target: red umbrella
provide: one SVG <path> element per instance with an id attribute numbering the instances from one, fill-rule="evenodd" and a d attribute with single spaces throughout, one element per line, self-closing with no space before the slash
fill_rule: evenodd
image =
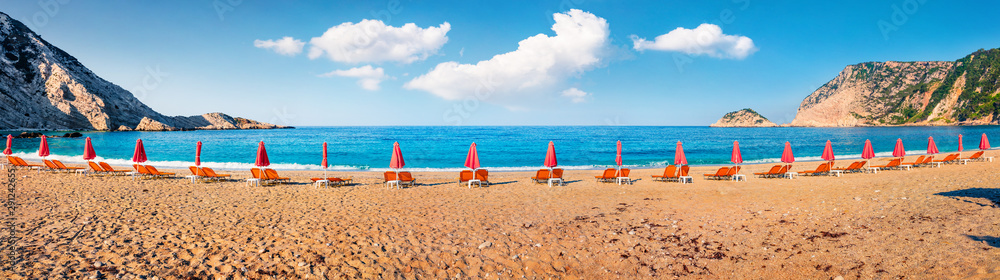
<path id="1" fill-rule="evenodd" d="M 866 140 L 861 157 L 867 160 L 875 157 L 875 154 L 870 140 L 866 139 Z M 870 161 L 866 161 L 866 163 L 870 168 Z"/>
<path id="2" fill-rule="evenodd" d="M 902 141 L 898 138 L 894 149 L 892 155 L 895 157 L 904 157 L 906 153 L 905 152 Z"/>
<path id="3" fill-rule="evenodd" d="M 622 166 L 622 157 L 621 155 L 622 151 L 621 140 L 617 141 L 617 151 L 616 160 L 615 158 L 616 163 L 619 168 Z"/>
<path id="4" fill-rule="evenodd" d="M 405 164 L 400 147 L 399 146 L 398 142 L 394 142 L 392 156 L 390 163 L 390 168 L 397 169 L 397 171 L 405 166 Z"/>
<path id="5" fill-rule="evenodd" d="M 266 167 L 270 165 L 270 164 L 265 147 L 264 141 L 260 141 L 258 147 L 255 163 L 255 166 L 260 167 Z"/>
<path id="6" fill-rule="evenodd" d="M 85 141 L 85 148 L 83 156 L 83 159 L 88 161 L 93 160 L 96 156 L 96 154 L 92 145 L 91 138 L 87 137 Z"/>
<path id="7" fill-rule="evenodd" d="M 781 162 L 786 163 L 792 163 L 795 161 L 791 146 L 790 147 L 790 142 L 786 141 L 784 149 L 781 158 Z"/>
<path id="8" fill-rule="evenodd" d="M 473 142 L 470 146 L 464 166 L 471 169 L 475 172 L 476 169 L 480 168 L 480 164 L 476 144 Z"/>
<path id="9" fill-rule="evenodd" d="M 49 148 L 47 142 L 47 137 L 44 135 L 42 135 L 41 138 L 40 146 L 38 151 L 38 155 L 43 158 L 48 156 L 50 155 Z"/>
<path id="10" fill-rule="evenodd" d="M 981 150 L 985 150 L 990 149 L 990 145 L 987 137 L 985 133 L 983 133 L 981 139 L 979 146 L 980 151 Z"/>
<path id="11" fill-rule="evenodd" d="M 137 139 L 137 140 L 132 161 L 136 163 L 142 163 L 147 161 L 147 159 L 141 139 Z"/>
<path id="12" fill-rule="evenodd" d="M 828 140 L 825 145 L 824 150 L 821 157 L 823 159 L 831 162 L 835 160 L 835 156 L 834 153 L 832 149 L 832 144 L 830 140 Z M 832 165 L 831 163 L 831 167 L 832 169 Z"/>
<path id="13" fill-rule="evenodd" d="M 551 141 L 550 141 L 546 155 L 544 163 L 544 166 L 548 167 L 550 169 L 557 166 L 557 160 L 554 145 L 555 144 Z"/>
<path id="14" fill-rule="evenodd" d="M 734 141 L 733 148 L 731 156 L 731 162 L 738 165 L 739 164 L 743 162 L 743 161 L 740 150 L 738 141 Z"/>
<path id="15" fill-rule="evenodd" d="M 202 142 L 200 141 L 199 140 L 196 144 L 196 155 L 195 164 L 196 166 L 200 166 L 201 161 L 200 158 L 202 147 Z"/>
<path id="16" fill-rule="evenodd" d="M 958 146 L 957 151 L 962 152 L 964 150 L 963 141 L 963 136 L 961 133 L 958 137 Z"/>
<path id="17" fill-rule="evenodd" d="M 9 134 L 7 137 L 6 148 L 3 152 L 3 154 L 8 155 L 8 156 L 12 154 L 12 139 L 13 139 L 12 135 Z"/>
<path id="18" fill-rule="evenodd" d="M 324 170 L 324 178 L 325 178 L 327 173 L 326 173 L 328 166 L 328 159 L 327 144 L 325 141 L 323 144 L 322 158 L 323 157 L 321 164 L 321 165 Z"/>
<path id="19" fill-rule="evenodd" d="M 933 137 L 929 137 L 928 143 L 927 154 L 935 154 L 939 153 L 939 151 L 933 139 Z"/>
<path id="20" fill-rule="evenodd" d="M 674 164 L 677 165 L 684 165 L 688 164 L 682 145 L 681 141 L 677 141 L 677 147 L 675 151 L 675 157 Z"/>

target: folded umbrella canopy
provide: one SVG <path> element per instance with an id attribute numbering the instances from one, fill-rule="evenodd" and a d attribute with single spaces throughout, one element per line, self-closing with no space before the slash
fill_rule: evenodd
<path id="1" fill-rule="evenodd" d="M 133 162 L 137 164 L 142 163 L 147 161 L 146 152 L 145 154 L 143 143 L 141 139 L 137 139 L 132 159 Z"/>
<path id="2" fill-rule="evenodd" d="M 47 142 L 47 138 L 44 134 L 41 137 L 38 153 L 39 156 L 44 158 L 50 155 L 49 147 Z"/>
<path id="3" fill-rule="evenodd" d="M 85 141 L 85 148 L 83 156 L 83 160 L 90 161 L 97 157 L 94 149 L 92 145 L 91 137 L 87 137 Z"/>
<path id="4" fill-rule="evenodd" d="M 12 142 L 13 136 L 9 134 L 7 137 L 5 150 L 3 150 L 3 154 L 8 156 L 12 154 Z"/>
<path id="5" fill-rule="evenodd" d="M 931 155 L 939 153 L 939 152 L 938 148 L 937 148 L 932 136 L 928 138 L 928 143 L 927 154 L 930 155 Z"/>
<path id="6" fill-rule="evenodd" d="M 618 142 L 617 140 L 617 152 L 615 161 L 618 168 L 620 171 L 622 164 L 622 147 L 620 139 Z"/>
<path id="7" fill-rule="evenodd" d="M 835 156 L 832 148 L 832 144 L 830 140 L 828 140 L 825 145 L 821 158 L 827 161 L 831 161 L 831 162 L 835 160 Z"/>
<path id="8" fill-rule="evenodd" d="M 688 163 L 682 146 L 682 142 L 678 141 L 676 146 L 674 164 L 678 166 L 685 165 L 689 164 Z"/>
<path id="9" fill-rule="evenodd" d="M 201 162 L 200 158 L 202 147 L 202 142 L 200 141 L 199 140 L 196 144 L 196 153 L 195 164 L 196 166 L 200 166 Z"/>
<path id="10" fill-rule="evenodd" d="M 739 174 L 738 172 L 739 164 L 743 162 L 743 161 L 738 141 L 734 141 L 733 146 L 733 148 L 731 156 L 731 162 L 735 164 L 737 169 L 737 173 L 735 174 Z"/>
<path id="11" fill-rule="evenodd" d="M 476 143 L 473 142 L 470 146 L 464 166 L 471 169 L 475 172 L 480 166 Z"/>
<path id="12" fill-rule="evenodd" d="M 862 154 L 861 155 L 862 158 L 868 160 L 875 157 L 875 154 L 870 140 L 866 139 Z M 870 168 L 870 161 L 866 161 L 866 163 Z"/>
<path id="13" fill-rule="evenodd" d="M 264 142 L 260 140 L 258 147 L 256 155 L 255 166 L 260 167 L 266 167 L 270 165 Z"/>
<path id="14" fill-rule="evenodd" d="M 786 141 L 783 152 L 781 158 L 781 162 L 786 163 L 793 163 L 795 160 L 792 149 L 790 143 L 791 142 Z"/>
<path id="15" fill-rule="evenodd" d="M 324 180 L 327 176 L 328 160 L 327 146 L 327 142 L 324 142 L 322 146 L 323 147 L 322 152 L 322 160 L 321 165 L 324 170 Z"/>
<path id="16" fill-rule="evenodd" d="M 901 138 L 898 138 L 894 149 L 892 154 L 893 156 L 898 158 L 905 157 L 906 153 L 903 146 L 903 142 L 902 142 Z"/>
<path id="17" fill-rule="evenodd" d="M 981 150 L 985 150 L 990 149 L 990 145 L 988 141 L 988 139 L 985 133 L 983 133 L 981 139 L 979 146 L 980 151 Z"/>
<path id="18" fill-rule="evenodd" d="M 553 142 L 551 141 L 550 141 L 546 155 L 544 163 L 544 166 L 548 167 L 550 170 L 558 165 L 557 160 Z"/>
<path id="19" fill-rule="evenodd" d="M 959 153 L 959 158 L 961 158 L 961 153 L 964 149 L 963 142 L 963 135 L 961 134 L 959 134 L 958 139 L 958 146 L 957 150 Z"/>

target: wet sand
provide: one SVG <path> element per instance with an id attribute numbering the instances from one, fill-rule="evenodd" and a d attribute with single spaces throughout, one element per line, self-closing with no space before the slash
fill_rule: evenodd
<path id="1" fill-rule="evenodd" d="M 714 167 L 693 167 L 694 184 L 652 182 L 649 175 L 662 173 L 662 169 L 632 170 L 633 186 L 594 182 L 601 171 L 566 171 L 567 185 L 551 187 L 530 182 L 531 172 L 492 173 L 490 187 L 468 189 L 455 183 L 456 173 L 415 173 L 419 184 L 405 189 L 386 189 L 376 172 L 330 172 L 331 176 L 353 177 L 356 185 L 318 189 L 307 183 L 320 172 L 279 172 L 298 183 L 250 188 L 242 182 L 192 183 L 186 179 L 131 180 L 127 177 L 82 176 L 18 170 L 18 220 L 21 276 L 0 272 L 4 278 L 213 279 L 467 278 L 594 279 L 835 279 L 936 279 L 951 278 L 994 279 L 1000 277 L 1000 183 L 999 161 L 835 177 L 801 177 L 792 180 L 750 178 L 749 182 L 705 181 L 700 174 L 714 172 Z M 750 165 L 743 174 L 766 171 L 771 165 Z M 794 170 L 814 169 L 819 163 L 796 163 Z M 249 177 L 249 171 L 228 172 L 239 178 Z"/>

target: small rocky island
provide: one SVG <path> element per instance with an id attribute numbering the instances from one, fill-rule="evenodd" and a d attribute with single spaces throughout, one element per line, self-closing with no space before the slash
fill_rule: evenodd
<path id="1" fill-rule="evenodd" d="M 776 127 L 778 125 L 770 121 L 752 109 L 747 108 L 736 111 L 725 114 L 720 120 L 710 125 L 710 127 Z"/>

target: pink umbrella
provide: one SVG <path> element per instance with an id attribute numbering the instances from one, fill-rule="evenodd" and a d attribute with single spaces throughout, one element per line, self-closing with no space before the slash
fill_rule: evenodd
<path id="1" fill-rule="evenodd" d="M 323 146 L 322 156 L 323 158 L 321 164 L 324 170 L 324 178 L 326 178 L 328 165 L 328 157 L 327 146 L 327 142 L 324 142 L 322 146 Z"/>
<path id="2" fill-rule="evenodd" d="M 866 140 L 861 157 L 867 160 L 875 157 L 875 154 L 870 140 L 866 139 Z M 866 161 L 866 163 L 870 168 L 870 161 Z"/>
<path id="3" fill-rule="evenodd" d="M 958 139 L 958 146 L 957 150 L 959 153 L 959 158 L 961 158 L 961 153 L 964 149 L 963 144 L 963 135 L 961 134 L 959 134 Z"/>
<path id="4" fill-rule="evenodd" d="M 136 163 L 142 163 L 147 161 L 146 153 L 145 153 L 143 144 L 141 139 L 137 139 L 137 140 L 132 161 Z"/>
<path id="5" fill-rule="evenodd" d="M 892 155 L 895 157 L 904 157 L 906 153 L 904 149 L 903 144 L 900 138 L 898 138 L 894 149 Z"/>
<path id="6" fill-rule="evenodd" d="M 985 150 L 990 149 L 990 145 L 987 137 L 985 133 L 983 133 L 981 139 L 979 146 L 980 151 L 981 150 Z"/>
<path id="7" fill-rule="evenodd" d="M 551 169 L 557 166 L 557 160 L 554 146 L 554 142 L 550 141 L 546 155 L 544 163 L 544 166 L 548 167 L 551 172 Z"/>
<path id="8" fill-rule="evenodd" d="M 790 147 L 790 142 L 786 141 L 784 149 L 781 158 L 781 162 L 786 163 L 792 163 L 795 161 L 791 146 Z"/>
<path id="9" fill-rule="evenodd" d="M 617 141 L 617 151 L 616 160 L 615 158 L 616 163 L 619 168 L 619 170 L 622 165 L 622 157 L 621 155 L 622 151 L 621 140 Z"/>
<path id="10" fill-rule="evenodd" d="M 939 151 L 933 139 L 933 137 L 929 137 L 928 143 L 927 154 L 935 154 L 939 153 Z"/>
<path id="11" fill-rule="evenodd" d="M 83 159 L 88 161 L 93 160 L 96 156 L 96 154 L 92 145 L 91 138 L 87 137 L 85 141 L 85 148 L 83 156 Z"/>
<path id="12" fill-rule="evenodd" d="M 743 161 L 738 141 L 734 141 L 732 154 L 731 157 L 731 162 L 735 163 L 737 168 L 739 168 L 738 165 L 743 162 Z"/>
<path id="13" fill-rule="evenodd" d="M 684 153 L 681 141 L 677 141 L 677 147 L 675 151 L 675 157 L 674 164 L 679 166 L 688 164 L 688 162 L 686 159 L 685 153 Z"/>
<path id="14" fill-rule="evenodd" d="M 821 158 L 827 161 L 834 161 L 835 157 L 834 153 L 832 149 L 832 144 L 830 140 L 828 140 L 824 148 Z"/>
<path id="15" fill-rule="evenodd" d="M 196 166 L 200 166 L 201 161 L 200 158 L 202 147 L 202 142 L 200 141 L 199 140 L 196 144 L 196 155 L 195 164 Z"/>
<path id="16" fill-rule="evenodd" d="M 399 146 L 398 142 L 394 142 L 393 150 L 391 159 L 390 164 L 390 168 L 396 169 L 397 171 L 405 166 L 405 164 L 400 147 Z"/>
<path id="17" fill-rule="evenodd" d="M 265 147 L 264 141 L 260 141 L 258 147 L 255 163 L 255 166 L 260 167 L 266 167 L 270 165 L 270 164 Z"/>
<path id="18" fill-rule="evenodd" d="M 12 154 L 12 139 L 13 139 L 12 135 L 9 134 L 7 137 L 6 148 L 3 152 L 4 155 L 8 155 L 8 156 Z"/>
<path id="19" fill-rule="evenodd" d="M 480 168 L 480 164 L 476 144 L 473 142 L 470 146 L 464 166 L 471 169 L 472 169 L 474 173 L 476 169 Z"/>
<path id="20" fill-rule="evenodd" d="M 47 137 L 44 135 L 42 135 L 41 138 L 40 146 L 38 151 L 38 155 L 43 158 L 48 156 L 50 155 L 49 148 L 47 142 Z"/>

